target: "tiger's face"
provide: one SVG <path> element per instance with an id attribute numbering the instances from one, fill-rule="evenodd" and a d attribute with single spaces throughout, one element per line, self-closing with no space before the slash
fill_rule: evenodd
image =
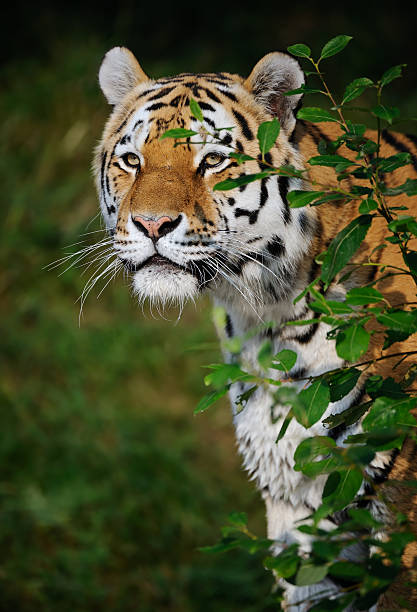
<path id="1" fill-rule="evenodd" d="M 300 180 L 282 176 L 266 178 L 225 192 L 213 190 L 217 182 L 261 171 L 264 167 L 256 137 L 258 125 L 274 116 L 280 119 L 281 130 L 275 145 L 264 161 L 277 167 L 288 163 L 301 168 L 297 151 L 291 141 L 295 125 L 295 111 L 301 95 L 285 97 L 284 92 L 300 87 L 305 80 L 296 60 L 282 53 L 269 54 L 260 61 L 246 80 L 236 75 L 223 73 L 205 74 L 183 74 L 151 81 L 143 72 L 133 55 L 127 49 L 118 47 L 111 50 L 104 58 L 99 75 L 102 90 L 114 108 L 97 151 L 95 169 L 102 212 L 108 229 L 114 238 L 114 249 L 132 275 L 133 287 L 140 300 L 165 303 L 193 299 L 205 288 L 212 289 L 225 299 L 242 296 L 250 303 L 265 288 L 273 301 L 286 293 L 308 248 L 314 222 L 309 211 L 290 210 L 286 197 L 288 190 L 303 188 Z M 183 144 L 174 147 L 174 139 L 160 139 L 167 130 L 180 127 L 200 132 Z M 243 152 L 257 159 L 240 166 L 228 156 L 231 151 Z M 197 101 L 203 113 L 203 124 L 194 118 L 190 110 L 190 98 Z"/>

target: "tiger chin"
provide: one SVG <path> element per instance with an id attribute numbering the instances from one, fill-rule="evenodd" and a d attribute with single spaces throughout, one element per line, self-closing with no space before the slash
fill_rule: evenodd
<path id="1" fill-rule="evenodd" d="M 107 52 L 99 72 L 100 87 L 113 109 L 96 152 L 95 173 L 102 213 L 117 255 L 131 275 L 134 292 L 140 301 L 148 300 L 154 304 L 183 303 L 206 291 L 227 310 L 226 326 L 221 335 L 242 337 L 261 321 L 274 321 L 278 326 L 269 334 L 275 353 L 286 348 L 297 352 L 297 363 L 289 374 L 298 390 L 307 378 L 344 365 L 327 336 L 329 327 L 325 324 L 290 327 L 279 323 L 315 318 L 306 297 L 293 301 L 318 274 L 315 257 L 326 249 L 333 237 L 358 214 L 357 203 L 331 202 L 320 206 L 291 209 L 286 196 L 290 190 L 309 188 L 309 181 L 285 176 L 268 177 L 225 192 L 214 190 L 215 183 L 262 171 L 265 162 L 276 167 L 288 164 L 300 169 L 316 152 L 320 140 L 335 140 L 339 127 L 333 123 L 311 124 L 295 119 L 302 95 L 284 96 L 285 92 L 300 88 L 305 77 L 297 61 L 284 53 L 269 53 L 257 63 L 247 78 L 224 72 L 180 75 L 156 79 L 148 78 L 129 49 L 117 47 Z M 293 420 L 278 445 L 276 440 L 288 408 L 277 409 L 272 422 L 270 408 L 271 402 L 269 389 L 259 388 L 250 398 L 244 410 L 232 413 L 239 447 L 245 467 L 257 485 L 266 504 L 268 537 L 276 542 L 275 551 L 296 540 L 307 553 L 312 545 L 309 536 L 298 531 L 297 524 L 321 504 L 324 476 L 312 480 L 293 470 L 295 449 L 302 440 L 313 435 L 331 435 L 320 421 L 307 430 Z M 398 458 L 390 452 L 378 452 L 368 471 L 380 483 L 387 477 L 415 479 L 417 475 L 412 449 L 407 444 Z M 283 582 L 287 606 L 294 612 L 307 611 L 317 592 L 325 591 L 331 600 L 341 588 L 328 577 L 317 585 L 298 587 Z M 411 597 L 405 581 L 416 580 L 417 547 L 412 543 L 405 552 L 404 565 L 409 573 L 390 588 L 393 595 L 385 598 L 384 605 L 394 609 L 399 596 Z M 281 127 L 275 146 L 261 159 L 256 138 L 259 123 L 278 117 Z M 413 299 L 413 285 L 403 278 L 394 284 L 373 278 L 393 305 Z M 348 288 L 369 282 L 376 267 L 360 268 L 348 278 L 349 287 L 336 279 L 327 294 L 338 300 Z M 416 157 L 416 143 L 403 135 L 383 134 L 382 155 L 387 156 L 406 150 Z M 363 262 L 384 239 L 386 227 L 378 218 L 353 261 Z M 364 377 L 344 399 L 331 403 L 323 418 L 343 410 L 364 398 Z M 242 359 L 256 368 L 258 351 L 265 339 L 264 332 L 248 335 L 242 350 Z M 172 128 L 186 128 L 199 133 L 175 148 L 171 139 L 160 137 Z M 310 167 L 309 180 L 330 185 L 338 184 L 331 168 Z M 401 267 L 401 257 L 392 244 L 377 252 L 380 260 Z M 196 99 L 203 114 L 204 138 L 200 136 L 201 125 L 190 111 L 190 98 Z M 232 149 L 255 158 L 241 166 L 228 156 Z M 404 168 L 389 174 L 388 187 L 405 182 Z M 389 375 L 391 366 L 388 359 L 369 372 Z M 370 510 L 389 521 L 389 511 L 370 502 Z M 340 445 L 346 432 L 343 428 L 330 433 Z M 399 508 L 406 512 L 410 502 L 398 493 Z M 352 561 L 365 553 L 359 547 L 348 552 Z M 374 342 L 365 358 L 372 359 L 379 351 Z M 238 395 L 243 391 L 231 387 L 232 408 Z M 417 210 L 417 197 L 408 199 L 410 211 Z M 351 159 L 354 154 L 343 145 L 341 154 Z M 356 423 L 348 433 L 361 433 L 361 423 Z M 407 365 L 401 364 L 396 375 L 402 378 Z M 335 527 L 330 519 L 323 521 L 323 529 Z M 217 139 L 206 134 L 220 134 Z"/>

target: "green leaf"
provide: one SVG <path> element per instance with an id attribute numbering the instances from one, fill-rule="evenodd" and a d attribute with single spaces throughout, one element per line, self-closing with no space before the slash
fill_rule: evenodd
<path id="1" fill-rule="evenodd" d="M 229 153 L 229 158 L 235 159 L 239 165 L 240 165 L 246 161 L 251 161 L 255 159 L 254 157 L 241 153 L 236 152 L 233 152 Z"/>
<path id="2" fill-rule="evenodd" d="M 368 198 L 360 203 L 359 208 L 359 213 L 362 214 L 367 214 L 372 212 L 378 209 L 378 204 L 375 200 Z"/>
<path id="3" fill-rule="evenodd" d="M 320 197 L 311 204 L 312 206 L 316 206 L 326 202 L 333 201 L 346 202 L 354 198 L 350 198 L 350 197 L 345 195 L 338 192 L 334 192 L 332 193 L 327 193 L 322 197 Z"/>
<path id="4" fill-rule="evenodd" d="M 366 571 L 365 567 L 362 565 L 343 560 L 344 561 L 338 561 L 332 564 L 329 569 L 329 574 L 338 578 L 342 578 L 350 580 L 355 580 L 359 581 Z"/>
<path id="5" fill-rule="evenodd" d="M 204 396 L 199 402 L 195 410 L 194 409 L 194 414 L 197 414 L 203 412 L 227 393 L 229 389 L 228 386 L 218 391 L 214 391 Z"/>
<path id="6" fill-rule="evenodd" d="M 406 264 L 414 275 L 417 276 L 417 252 L 415 251 L 408 251 L 404 256 L 404 260 Z"/>
<path id="7" fill-rule="evenodd" d="M 307 45 L 303 44 L 296 44 L 288 47 L 287 46 L 287 51 L 294 56 L 308 58 L 311 54 L 311 50 Z"/>
<path id="8" fill-rule="evenodd" d="M 372 432 L 379 429 L 391 429 L 396 430 L 398 426 L 413 427 L 416 425 L 416 420 L 410 411 L 415 408 L 417 402 L 417 398 L 411 397 L 396 400 L 392 398 L 382 397 L 378 397 L 374 402 L 369 412 L 362 422 L 364 432 Z"/>
<path id="9" fill-rule="evenodd" d="M 345 303 L 334 300 L 324 300 L 322 301 L 313 301 L 309 303 L 310 308 L 316 312 L 332 315 L 333 314 L 347 314 L 353 312 L 353 309 L 345 304 Z"/>
<path id="10" fill-rule="evenodd" d="M 268 369 L 271 365 L 272 361 L 272 343 L 269 341 L 265 341 L 262 345 L 258 353 L 257 358 L 258 362 L 264 369 Z"/>
<path id="11" fill-rule="evenodd" d="M 371 402 L 365 402 L 367 403 L 352 406 L 348 408 L 340 413 L 332 415 L 323 420 L 323 423 L 329 426 L 329 428 L 333 428 L 343 424 L 347 426 L 351 425 L 359 420 L 367 411 L 370 406 Z"/>
<path id="12" fill-rule="evenodd" d="M 201 109 L 198 103 L 195 99 L 191 98 L 189 104 L 191 113 L 198 121 L 203 122 L 204 120 L 203 114 Z"/>
<path id="13" fill-rule="evenodd" d="M 232 537 L 222 538 L 222 541 L 214 545 L 210 546 L 199 547 L 199 551 L 210 554 L 217 553 L 222 553 L 231 550 L 240 546 L 240 541 L 237 539 Z"/>
<path id="14" fill-rule="evenodd" d="M 408 215 L 399 215 L 399 217 L 388 224 L 389 229 L 394 232 L 409 232 L 417 236 L 417 223 L 416 219 L 412 216 Z"/>
<path id="15" fill-rule="evenodd" d="M 386 188 L 386 186 L 383 190 L 384 195 L 392 196 L 397 195 L 405 192 L 407 196 L 417 195 L 417 179 L 412 179 L 408 178 L 404 183 L 396 187 Z"/>
<path id="16" fill-rule="evenodd" d="M 297 570 L 299 562 L 298 551 L 298 544 L 294 543 L 289 546 L 276 556 L 274 557 L 267 557 L 264 562 L 265 567 L 270 570 L 273 570 L 279 577 L 288 578 L 294 575 Z"/>
<path id="17" fill-rule="evenodd" d="M 354 368 L 350 368 L 345 370 L 339 370 L 327 377 L 330 393 L 330 401 L 335 402 L 346 396 L 355 386 L 361 374 L 360 370 Z"/>
<path id="18" fill-rule="evenodd" d="M 402 68 L 406 67 L 406 64 L 401 64 L 393 67 L 384 72 L 384 73 L 381 78 L 380 82 L 382 87 L 388 84 L 395 79 L 398 78 L 402 76 Z"/>
<path id="19" fill-rule="evenodd" d="M 330 283 L 335 276 L 349 261 L 359 247 L 366 235 L 373 218 L 369 215 L 362 215 L 355 219 L 347 226 L 334 238 L 325 254 L 322 265 L 321 278 L 325 284 L 325 289 L 327 289 Z"/>
<path id="20" fill-rule="evenodd" d="M 301 406 L 295 405 L 293 407 L 294 418 L 307 429 L 320 420 L 328 405 L 330 400 L 330 393 L 328 383 L 324 378 L 317 379 L 308 387 L 300 392 L 298 396 L 302 404 L 302 409 L 300 410 Z"/>
<path id="21" fill-rule="evenodd" d="M 269 152 L 274 145 L 279 134 L 280 130 L 280 124 L 278 119 L 274 118 L 273 120 L 264 122 L 260 124 L 257 133 L 257 137 L 261 154 L 263 157 L 265 153 Z"/>
<path id="22" fill-rule="evenodd" d="M 323 502 L 334 510 L 337 510 L 345 507 L 354 499 L 362 483 L 363 479 L 361 471 L 356 468 L 347 468 L 349 469 L 340 470 L 338 473 L 339 478 L 337 479 L 334 472 L 329 476 L 323 491 Z M 331 480 L 330 486 L 326 485 L 330 478 Z"/>
<path id="23" fill-rule="evenodd" d="M 386 121 L 392 125 L 392 121 L 400 115 L 399 109 L 395 107 L 389 107 L 381 104 L 371 109 L 371 113 L 375 116 Z"/>
<path id="24" fill-rule="evenodd" d="M 370 511 L 366 509 L 362 508 L 351 508 L 347 510 L 347 511 L 350 518 L 357 523 L 358 526 L 370 528 L 374 529 L 383 525 L 379 521 L 375 520 Z"/>
<path id="25" fill-rule="evenodd" d="M 353 81 L 347 85 L 342 102 L 344 104 L 360 96 L 364 92 L 366 88 L 373 86 L 373 81 L 365 77 L 361 77 L 363 78 L 358 78 Z"/>
<path id="26" fill-rule="evenodd" d="M 257 389 L 259 385 L 253 385 L 253 386 L 237 396 L 235 403 L 237 407 L 239 412 L 244 409 L 247 404 L 248 401 L 253 394 Z"/>
<path id="27" fill-rule="evenodd" d="M 392 377 L 384 378 L 379 375 L 374 375 L 369 377 L 366 383 L 366 391 L 372 399 L 382 396 L 388 397 L 396 399 L 401 399 L 408 396 L 407 394 L 402 388 Z"/>
<path id="28" fill-rule="evenodd" d="M 357 361 L 361 355 L 363 355 L 368 349 L 370 338 L 369 332 L 359 323 L 351 325 L 338 333 L 336 339 L 336 351 L 339 357 L 348 361 L 353 362 Z"/>
<path id="29" fill-rule="evenodd" d="M 273 363 L 271 367 L 275 369 L 287 372 L 288 373 L 292 369 L 296 362 L 297 358 L 297 353 L 288 349 L 284 349 L 279 352 L 273 357 Z"/>
<path id="30" fill-rule="evenodd" d="M 346 303 L 353 305 L 365 305 L 385 300 L 383 296 L 379 291 L 371 287 L 360 287 L 358 288 L 354 288 L 348 291 L 346 295 Z"/>
<path id="31" fill-rule="evenodd" d="M 390 309 L 376 316 L 377 320 L 386 327 L 395 331 L 406 333 L 410 335 L 417 331 L 417 310 L 410 311 L 406 311 L 398 309 Z"/>
<path id="32" fill-rule="evenodd" d="M 291 208 L 296 208 L 303 207 L 322 196 L 326 192 L 320 191 L 310 191 L 298 190 L 294 190 L 289 192 L 287 197 Z"/>
<path id="33" fill-rule="evenodd" d="M 239 177 L 235 179 L 227 179 L 218 183 L 214 185 L 213 190 L 216 191 L 225 191 L 233 189 L 250 183 L 263 178 L 270 176 L 271 172 L 262 172 L 255 174 L 247 174 L 243 176 Z"/>
<path id="34" fill-rule="evenodd" d="M 404 152 L 402 153 L 398 153 L 394 155 L 379 161 L 378 168 L 380 172 L 391 172 L 398 168 L 406 165 L 412 163 L 412 156 L 408 153 Z"/>
<path id="35" fill-rule="evenodd" d="M 306 561 L 300 568 L 297 573 L 295 582 L 297 586 L 305 586 L 317 583 L 324 579 L 328 572 L 328 564 L 318 565 L 314 565 Z"/>
<path id="36" fill-rule="evenodd" d="M 337 118 L 330 112 L 324 109 L 315 107 L 306 107 L 300 109 L 297 114 L 297 118 L 313 122 L 339 122 Z"/>
<path id="37" fill-rule="evenodd" d="M 327 436 L 315 436 L 315 437 L 304 439 L 298 446 L 294 454 L 294 459 L 299 469 L 302 468 L 309 463 L 322 456 L 328 455 L 332 450 L 336 448 L 336 442 L 331 438 Z"/>
<path id="38" fill-rule="evenodd" d="M 347 128 L 348 126 L 348 130 L 346 133 L 346 137 L 352 137 L 354 138 L 358 137 L 362 138 L 363 137 L 366 130 L 366 125 L 353 123 L 351 120 L 347 119 L 346 122 Z"/>
<path id="39" fill-rule="evenodd" d="M 192 130 L 181 128 L 175 128 L 173 129 L 168 130 L 163 134 L 161 135 L 159 139 L 161 140 L 167 138 L 172 138 L 176 139 L 183 138 L 187 138 L 198 134 L 198 132 Z"/>
<path id="40" fill-rule="evenodd" d="M 321 53 L 320 60 L 330 57 L 342 51 L 353 37 L 345 35 L 340 35 L 335 37 L 325 44 L 323 48 Z"/>
<path id="41" fill-rule="evenodd" d="M 308 163 L 313 166 L 322 166 L 335 167 L 341 164 L 348 166 L 350 166 L 355 163 L 346 158 L 336 154 L 333 155 L 325 155 L 315 156 L 309 159 Z"/>
<path id="42" fill-rule="evenodd" d="M 288 96 L 296 95 L 301 94 L 303 94 L 324 93 L 323 91 L 319 89 L 309 88 L 307 87 L 303 84 L 302 86 L 296 89 L 285 92 L 284 93 L 283 95 Z"/>
<path id="43" fill-rule="evenodd" d="M 233 512 L 228 515 L 228 520 L 234 527 L 241 528 L 246 527 L 248 521 L 247 514 L 244 512 Z"/>
<path id="44" fill-rule="evenodd" d="M 239 380 L 251 380 L 252 378 L 250 375 L 242 370 L 237 363 L 228 364 L 224 363 L 222 364 L 211 364 L 208 368 L 212 370 L 212 372 L 204 377 L 204 382 L 206 386 L 211 385 L 219 389 L 229 382 L 233 382 Z"/>
<path id="45" fill-rule="evenodd" d="M 288 411 L 288 412 L 283 421 L 279 432 L 275 442 L 278 443 L 284 436 L 292 419 L 294 416 L 292 408 Z"/>

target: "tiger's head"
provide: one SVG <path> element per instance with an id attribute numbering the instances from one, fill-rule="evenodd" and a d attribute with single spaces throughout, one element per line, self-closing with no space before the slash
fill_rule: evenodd
<path id="1" fill-rule="evenodd" d="M 283 53 L 270 53 L 259 61 L 247 79 L 230 73 L 184 74 L 155 80 L 147 77 L 131 52 L 124 47 L 115 47 L 107 53 L 100 68 L 99 81 L 105 96 L 113 108 L 96 155 L 95 172 L 103 217 L 112 236 L 117 254 L 132 274 L 134 291 L 141 301 L 148 298 L 153 302 L 183 301 L 195 298 L 206 286 L 228 301 L 244 297 L 250 303 L 264 291 L 264 299 L 277 300 L 287 293 L 308 250 L 314 223 L 311 211 L 289 208 L 286 196 L 289 190 L 302 188 L 301 179 L 273 176 L 225 192 L 212 190 L 219 181 L 264 170 L 263 160 L 277 167 L 289 163 L 296 167 L 303 167 L 294 140 L 295 114 L 301 95 L 284 96 L 286 92 L 300 87 L 304 82 L 304 75 L 297 61 Z M 257 140 L 258 125 L 274 117 L 279 119 L 281 130 L 275 145 L 262 161 Z M 200 133 L 175 148 L 173 139 L 160 139 L 166 130 L 184 127 Z M 240 166 L 228 155 L 232 151 L 243 152 L 257 159 Z M 203 122 L 198 122 L 189 109 L 191 97 L 197 101 L 203 113 Z M 200 134 L 202 126 L 211 134 L 219 134 L 219 138 Z"/>

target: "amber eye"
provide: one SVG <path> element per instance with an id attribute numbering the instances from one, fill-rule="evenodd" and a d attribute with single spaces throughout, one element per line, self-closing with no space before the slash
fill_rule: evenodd
<path id="1" fill-rule="evenodd" d="M 225 157 L 224 155 L 220 153 L 212 152 L 213 153 L 208 153 L 204 158 L 204 165 L 207 167 L 215 167 L 219 165 L 224 161 Z"/>
<path id="2" fill-rule="evenodd" d="M 138 168 L 140 165 L 140 159 L 136 154 L 132 153 L 127 153 L 122 156 L 123 161 L 126 165 L 133 168 Z"/>

